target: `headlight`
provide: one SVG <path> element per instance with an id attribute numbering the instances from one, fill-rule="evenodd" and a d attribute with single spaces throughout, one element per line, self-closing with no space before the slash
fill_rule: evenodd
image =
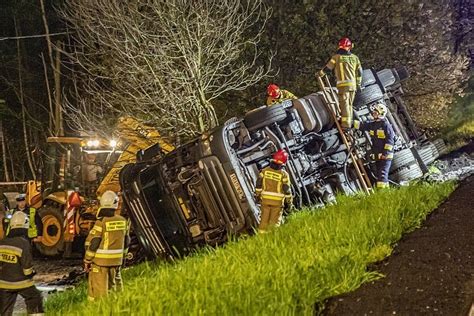
<path id="1" fill-rule="evenodd" d="M 98 147 L 100 143 L 99 144 L 99 140 L 91 140 L 87 141 L 87 146 L 90 147 Z"/>
<path id="2" fill-rule="evenodd" d="M 111 147 L 115 148 L 117 145 L 117 141 L 115 140 L 111 140 L 110 143 L 109 143 Z"/>

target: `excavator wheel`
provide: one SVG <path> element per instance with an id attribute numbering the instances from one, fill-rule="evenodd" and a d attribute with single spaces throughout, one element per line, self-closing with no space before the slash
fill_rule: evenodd
<path id="1" fill-rule="evenodd" d="M 60 254 L 64 249 L 64 241 L 63 237 L 64 232 L 63 227 L 64 217 L 61 209 L 50 205 L 41 207 L 38 211 L 42 219 L 43 225 L 43 235 L 41 243 L 36 243 L 36 246 L 40 253 L 45 256 L 55 256 Z"/>

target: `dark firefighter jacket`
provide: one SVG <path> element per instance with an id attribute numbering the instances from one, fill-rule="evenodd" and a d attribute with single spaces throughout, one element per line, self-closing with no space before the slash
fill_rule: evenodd
<path id="1" fill-rule="evenodd" d="M 336 80 L 336 86 L 339 91 L 354 91 L 360 87 L 362 79 L 362 69 L 360 61 L 358 57 L 350 52 L 343 49 L 339 49 L 335 55 L 331 57 L 331 58 L 323 69 L 324 74 L 329 72 L 334 69 Z"/>
<path id="2" fill-rule="evenodd" d="M 279 205 L 283 206 L 285 202 L 290 205 L 292 201 L 291 186 L 288 174 L 281 166 L 272 162 L 269 166 L 263 169 L 260 173 L 256 185 L 256 195 L 262 200 L 262 204 L 275 205 Z"/>
<path id="3" fill-rule="evenodd" d="M 99 217 L 89 234 L 86 240 L 85 246 L 86 252 L 84 261 L 93 263 L 99 266 L 118 266 L 122 265 L 125 250 L 128 248 L 129 238 L 127 234 L 127 223 L 125 218 L 119 215 L 114 215 L 115 209 L 102 209 L 98 211 L 104 217 Z"/>
<path id="4" fill-rule="evenodd" d="M 369 133 L 372 140 L 372 152 L 377 160 L 383 155 L 388 159 L 393 159 L 393 148 L 395 140 L 395 134 L 392 125 L 384 118 L 381 119 L 362 123 L 358 121 L 354 121 L 354 127 L 362 131 L 366 131 Z"/>
<path id="5" fill-rule="evenodd" d="M 280 89 L 280 96 L 279 98 L 275 98 L 268 96 L 267 99 L 267 106 L 269 106 L 280 103 L 286 100 L 295 99 L 297 99 L 297 97 L 292 93 L 286 90 Z"/>
<path id="6" fill-rule="evenodd" d="M 32 255 L 30 243 L 25 237 L 16 234 L 24 229 L 14 229 L 7 238 L 0 240 L 0 289 L 5 290 L 17 290 L 27 288 L 34 285 L 32 278 L 35 273 L 34 272 L 32 264 Z M 20 234 L 22 235 L 26 235 L 26 229 Z"/>

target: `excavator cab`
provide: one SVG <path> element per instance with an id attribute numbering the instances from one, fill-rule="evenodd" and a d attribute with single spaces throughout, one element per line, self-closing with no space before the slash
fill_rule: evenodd
<path id="1" fill-rule="evenodd" d="M 38 181 L 29 181 L 27 185 L 27 195 L 30 205 L 36 207 L 43 221 L 43 241 L 36 246 L 43 255 L 53 256 L 65 251 L 70 253 L 73 241 L 79 236 L 85 237 L 96 219 L 95 214 L 97 207 L 97 198 L 96 191 L 104 176 L 115 162 L 122 152 L 117 147 L 117 142 L 87 137 L 49 137 L 47 154 L 45 156 L 43 172 L 38 176 Z M 69 203 L 72 195 L 79 196 L 82 203 Z"/>

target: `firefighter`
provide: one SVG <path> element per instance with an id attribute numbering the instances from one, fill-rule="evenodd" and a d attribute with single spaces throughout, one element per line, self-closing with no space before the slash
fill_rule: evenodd
<path id="1" fill-rule="evenodd" d="M 351 53 L 353 45 L 349 38 L 345 37 L 339 41 L 339 48 L 335 55 L 334 54 L 326 65 L 318 74 L 321 78 L 334 69 L 336 80 L 336 85 L 338 92 L 338 97 L 341 114 L 341 127 L 347 130 L 351 128 L 352 124 L 352 118 L 353 112 L 352 105 L 355 97 L 356 91 L 360 89 L 362 78 L 362 69 L 360 61 L 356 55 Z"/>
<path id="2" fill-rule="evenodd" d="M 363 123 L 354 120 L 354 127 L 362 131 L 367 131 L 370 135 L 372 142 L 372 149 L 371 158 L 375 160 L 377 181 L 376 186 L 378 188 L 384 188 L 388 187 L 388 176 L 393 156 L 393 148 L 395 140 L 395 134 L 392 126 L 388 120 L 385 117 L 387 113 L 387 108 L 385 104 L 381 103 L 379 103 L 369 106 L 373 120 Z"/>
<path id="3" fill-rule="evenodd" d="M 86 251 L 84 261 L 84 269 L 88 274 L 88 299 L 92 301 L 96 299 L 107 295 L 110 290 L 116 290 L 117 283 L 121 284 L 121 280 L 117 280 L 119 275 L 119 270 L 123 262 L 125 248 L 128 248 L 129 240 L 127 233 L 127 223 L 124 217 L 115 214 L 118 207 L 118 195 L 111 191 L 105 191 L 100 199 L 100 206 L 97 215 L 97 219 L 85 242 Z"/>
<path id="4" fill-rule="evenodd" d="M 16 197 L 17 204 L 16 207 L 8 212 L 4 220 L 5 220 L 4 225 L 6 224 L 6 234 L 8 234 L 10 227 L 8 224 L 9 219 L 17 212 L 22 212 L 28 217 L 29 221 L 29 226 L 28 230 L 27 235 L 30 241 L 37 242 L 41 242 L 42 240 L 43 228 L 43 224 L 41 218 L 35 208 L 29 206 L 26 202 L 26 194 L 18 194 Z"/>
<path id="5" fill-rule="evenodd" d="M 0 301 L 1 299 L 0 309 L 1 315 L 12 315 L 16 300 L 18 294 L 24 298 L 27 308 L 27 314 L 42 315 L 43 311 L 42 297 L 40 291 L 36 288 L 32 279 L 35 274 L 32 264 L 32 251 L 30 243 L 27 236 L 30 225 L 28 216 L 23 212 L 15 212 L 12 216 L 9 223 L 9 232 L 6 238 L 0 241 Z"/>
<path id="6" fill-rule="evenodd" d="M 288 154 L 284 149 L 279 149 L 273 156 L 270 165 L 262 170 L 259 175 L 256 185 L 256 195 L 261 203 L 261 216 L 260 223 L 258 227 L 258 232 L 265 232 L 269 229 L 280 224 L 282 213 L 284 208 L 291 208 L 293 197 L 291 191 L 288 173 L 283 169 L 288 159 Z"/>
<path id="7" fill-rule="evenodd" d="M 286 100 L 294 99 L 298 98 L 292 93 L 286 90 L 281 89 L 275 84 L 270 84 L 267 88 L 267 106 L 269 106 L 280 103 Z"/>

